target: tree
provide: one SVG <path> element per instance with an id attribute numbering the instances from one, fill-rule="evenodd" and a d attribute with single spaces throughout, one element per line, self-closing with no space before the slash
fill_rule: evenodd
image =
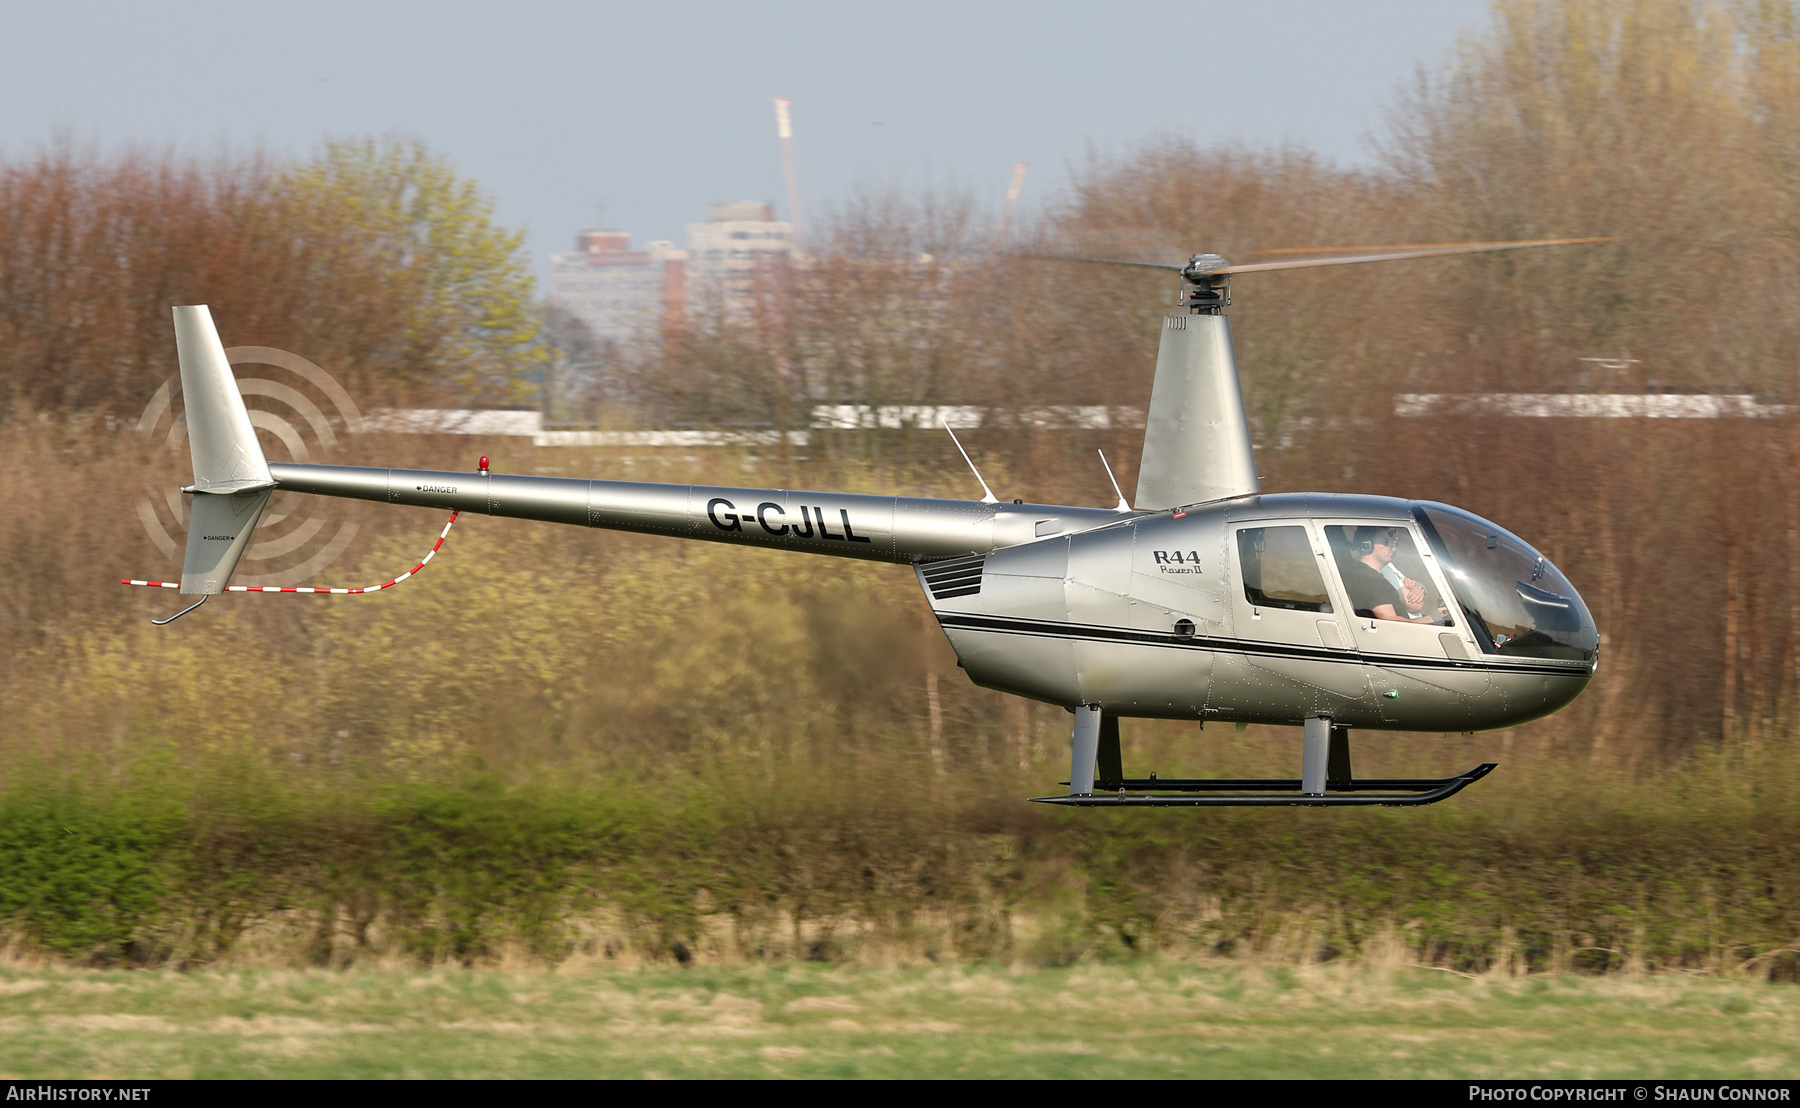
<path id="1" fill-rule="evenodd" d="M 367 404 L 430 397 L 462 404 L 517 403 L 534 398 L 548 360 L 520 233 L 493 224 L 491 203 L 477 186 L 415 141 L 330 143 L 311 160 L 287 165 L 255 157 L 223 157 L 212 161 L 132 150 L 107 159 L 60 141 L 31 158 L 0 164 L 0 413 L 88 411 L 133 419 L 153 390 L 175 371 L 169 308 L 175 304 L 209 303 L 228 345 L 266 345 L 292 350 L 330 369 Z"/>
<path id="2" fill-rule="evenodd" d="M 281 224 L 304 226 L 316 243 L 320 279 L 345 270 L 384 292 L 395 314 L 382 356 L 391 359 L 400 378 L 452 385 L 464 403 L 518 403 L 537 399 L 552 358 L 541 338 L 543 318 L 535 299 L 521 232 L 495 226 L 492 202 L 472 180 L 459 178 L 453 166 L 416 141 L 332 141 L 311 161 L 294 166 L 272 191 Z"/>

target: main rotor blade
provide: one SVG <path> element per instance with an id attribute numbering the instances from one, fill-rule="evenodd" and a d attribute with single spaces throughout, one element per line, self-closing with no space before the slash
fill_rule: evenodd
<path id="1" fill-rule="evenodd" d="M 1096 264 L 1168 270 L 1179 272 L 1186 267 L 1180 264 L 1156 263 L 1070 256 L 1066 255 L 1020 254 L 1013 256 L 1041 260 L 1050 260 L 1088 264 Z"/>
<path id="2" fill-rule="evenodd" d="M 1386 252 L 1348 257 L 1324 258 L 1225 266 L 1211 272 L 1222 274 L 1232 274 L 1362 263 L 1563 245 L 1598 243 L 1616 241 L 1616 237 L 1591 237 L 1488 243 L 1451 244 L 1392 248 L 1374 247 L 1322 248 L 1328 250 L 1374 249 Z M 1271 253 L 1289 251 L 1265 251 Z"/>
<path id="3" fill-rule="evenodd" d="M 1505 240 L 1346 246 L 1278 248 L 1251 252 L 1252 256 L 1294 254 L 1343 253 L 1369 251 L 1436 250 L 1463 247 L 1490 247 L 1514 245 L 1582 243 L 1600 241 L 1614 241 L 1610 239 L 1566 239 L 1562 240 Z"/>

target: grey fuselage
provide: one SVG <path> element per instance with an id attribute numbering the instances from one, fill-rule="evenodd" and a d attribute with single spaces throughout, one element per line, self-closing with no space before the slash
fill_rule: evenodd
<path id="1" fill-rule="evenodd" d="M 1341 726 L 1408 731 L 1468 731 L 1508 726 L 1553 712 L 1576 698 L 1595 673 L 1595 649 L 1567 658 L 1509 656 L 1457 604 L 1442 547 L 1421 550 L 1427 587 L 1443 598 L 1449 612 L 1441 625 L 1410 625 L 1357 616 L 1332 561 L 1326 530 L 1387 523 L 1430 537 L 1417 503 L 1393 498 L 1315 494 L 1263 495 L 1155 512 L 746 488 L 675 485 L 472 473 L 270 463 L 269 472 L 282 490 L 912 565 L 963 669 L 982 686 L 1070 707 L 1093 704 L 1114 715 L 1289 724 L 1325 715 Z M 1304 611 L 1252 602 L 1241 580 L 1234 534 L 1264 524 L 1303 528 L 1331 591 L 1329 602 Z M 1578 597 L 1539 592 L 1520 580 L 1520 590 L 1564 603 L 1561 617 L 1583 643 L 1598 643 L 1591 619 Z"/>

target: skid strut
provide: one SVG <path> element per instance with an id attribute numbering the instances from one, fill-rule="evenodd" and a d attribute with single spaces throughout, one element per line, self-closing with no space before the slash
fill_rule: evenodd
<path id="1" fill-rule="evenodd" d="M 1089 795 L 1063 795 L 1030 798 L 1036 802 L 1081 806 L 1419 806 L 1444 800 L 1491 772 L 1498 763 L 1483 763 L 1464 773 L 1441 779 L 1370 779 L 1329 782 L 1323 795 L 1302 793 L 1300 779 L 1147 779 L 1095 780 L 1095 792 Z"/>
<path id="2" fill-rule="evenodd" d="M 1460 774 L 1443 778 L 1407 778 L 1357 779 L 1352 775 L 1348 728 L 1336 726 L 1326 717 L 1305 720 L 1301 779 L 1188 779 L 1124 778 L 1117 717 L 1094 706 L 1080 706 L 1076 714 L 1070 793 L 1031 798 L 1034 802 L 1078 806 L 1150 807 L 1299 806 L 1419 806 L 1443 801 L 1493 771 L 1498 763 L 1483 763 Z"/>

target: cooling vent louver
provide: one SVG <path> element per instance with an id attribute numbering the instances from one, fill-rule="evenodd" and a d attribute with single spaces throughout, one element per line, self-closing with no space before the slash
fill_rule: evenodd
<path id="1" fill-rule="evenodd" d="M 981 578 L 985 561 L 985 556 L 940 562 L 923 567 L 921 573 L 934 599 L 940 601 L 979 593 L 981 589 Z"/>

